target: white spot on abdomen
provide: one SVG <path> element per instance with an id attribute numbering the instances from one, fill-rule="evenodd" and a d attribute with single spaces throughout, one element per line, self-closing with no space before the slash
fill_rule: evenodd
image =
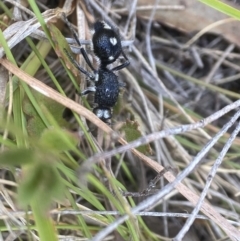
<path id="1" fill-rule="evenodd" d="M 111 29 L 111 27 L 104 21 L 102 21 L 104 28 L 105 29 Z"/>
<path id="2" fill-rule="evenodd" d="M 117 40 L 114 36 L 113 38 L 110 38 L 110 42 L 114 47 L 117 43 Z"/>

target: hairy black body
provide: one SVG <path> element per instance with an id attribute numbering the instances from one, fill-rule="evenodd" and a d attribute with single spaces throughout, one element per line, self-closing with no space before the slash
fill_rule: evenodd
<path id="1" fill-rule="evenodd" d="M 81 54 L 82 54 L 86 62 L 92 70 L 92 72 L 89 72 L 81 67 L 76 60 L 72 57 L 70 53 L 66 52 L 68 56 L 78 70 L 85 74 L 88 78 L 94 82 L 94 86 L 89 87 L 80 93 L 84 95 L 95 92 L 94 101 L 97 106 L 92 110 L 102 121 L 107 122 L 112 116 L 111 110 L 116 103 L 119 95 L 120 87 L 125 86 L 121 83 L 119 83 L 118 78 L 113 71 L 117 71 L 129 65 L 129 61 L 122 49 L 120 37 L 118 32 L 109 25 L 103 21 L 97 21 L 94 25 L 94 31 L 92 39 L 94 54 L 99 59 L 100 63 L 99 69 L 96 70 L 89 59 L 87 54 L 85 50 L 80 43 L 76 33 L 67 19 L 64 14 L 64 19 L 73 33 L 74 37 L 76 41 L 80 47 Z M 121 54 L 122 54 L 126 61 L 118 66 L 117 66 L 110 70 L 106 67 L 117 60 Z"/>

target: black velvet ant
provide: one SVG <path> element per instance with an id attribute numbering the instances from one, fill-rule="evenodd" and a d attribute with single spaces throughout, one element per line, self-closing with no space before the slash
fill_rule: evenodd
<path id="1" fill-rule="evenodd" d="M 129 65 L 130 63 L 124 52 L 123 53 L 120 37 L 118 30 L 115 29 L 104 21 L 99 21 L 95 22 L 93 26 L 94 32 L 92 37 L 93 51 L 96 57 L 99 59 L 100 65 L 98 69 L 94 68 L 85 50 L 82 46 L 78 38 L 77 34 L 68 20 L 65 14 L 63 14 L 64 20 L 72 32 L 75 39 L 80 48 L 81 53 L 92 72 L 90 72 L 82 68 L 79 64 L 65 48 L 66 53 L 77 69 L 87 76 L 90 80 L 94 81 L 95 85 L 87 88 L 80 94 L 85 95 L 92 92 L 96 93 L 95 94 L 94 101 L 97 106 L 92 110 L 102 121 L 106 122 L 111 119 L 112 115 L 111 110 L 116 103 L 119 95 L 120 87 L 124 86 L 123 82 L 119 84 L 118 77 L 114 72 L 122 69 Z M 111 69 L 110 70 L 107 66 L 111 64 L 117 60 L 121 54 L 124 58 L 125 62 Z"/>

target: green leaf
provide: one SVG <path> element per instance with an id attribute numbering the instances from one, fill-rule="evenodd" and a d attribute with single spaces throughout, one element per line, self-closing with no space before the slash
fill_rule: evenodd
<path id="1" fill-rule="evenodd" d="M 78 143 L 78 138 L 71 133 L 65 130 L 53 128 L 54 129 L 46 129 L 42 134 L 40 139 L 40 143 L 44 146 L 46 146 L 50 149 L 48 150 L 65 151 L 76 149 L 75 148 Z"/>
<path id="2" fill-rule="evenodd" d="M 142 134 L 139 129 L 139 125 L 137 121 L 133 121 L 127 120 L 121 129 L 123 132 L 124 130 L 126 140 L 129 142 L 133 141 L 141 137 L 142 135 Z M 135 148 L 139 151 L 145 154 L 151 154 L 152 151 L 150 145 L 148 144 L 140 146 L 137 148 Z"/>
<path id="3" fill-rule="evenodd" d="M 50 23 L 48 23 L 48 27 L 54 43 L 54 47 L 55 51 L 58 56 L 58 57 L 62 58 L 66 65 L 72 72 L 76 77 L 79 73 L 79 72 L 74 65 L 69 59 L 65 51 L 66 49 L 68 52 L 69 53 L 73 55 L 73 54 L 65 38 L 59 30 L 54 24 Z"/>
<path id="4" fill-rule="evenodd" d="M 22 206 L 26 206 L 34 202 L 39 202 L 39 209 L 46 210 L 54 199 L 58 199 L 63 197 L 65 189 L 59 173 L 57 169 L 53 165 L 44 163 L 39 163 L 39 164 L 32 166 L 27 169 L 23 175 L 23 179 L 19 186 L 18 192 L 19 196 L 19 201 Z"/>
<path id="5" fill-rule="evenodd" d="M 69 127 L 69 123 L 62 117 L 65 107 L 61 105 L 55 101 L 35 91 L 33 91 L 35 99 L 36 99 L 38 103 L 42 103 L 39 105 L 42 106 L 42 111 L 46 118 L 50 119 L 51 118 L 47 116 L 50 112 L 52 116 L 61 127 Z M 27 116 L 27 129 L 30 136 L 39 137 L 41 136 L 42 132 L 46 129 L 46 125 L 45 124 L 28 98 L 25 98 L 23 102 L 23 110 L 24 112 Z M 48 109 L 48 113 L 44 112 L 44 108 Z"/>
<path id="6" fill-rule="evenodd" d="M 34 150 L 23 148 L 19 148 L 21 149 L 14 149 L 5 151 L 1 153 L 0 154 L 0 165 L 15 166 L 20 166 L 26 164 L 33 163 L 35 159 L 35 155 Z"/>

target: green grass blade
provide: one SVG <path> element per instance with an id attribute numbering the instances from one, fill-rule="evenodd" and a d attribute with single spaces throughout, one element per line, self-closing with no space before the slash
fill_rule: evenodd
<path id="1" fill-rule="evenodd" d="M 235 18 L 239 20 L 240 20 L 240 11 L 235 8 L 232 7 L 218 0 L 198 0 L 201 2 L 221 12 L 227 15 Z"/>

